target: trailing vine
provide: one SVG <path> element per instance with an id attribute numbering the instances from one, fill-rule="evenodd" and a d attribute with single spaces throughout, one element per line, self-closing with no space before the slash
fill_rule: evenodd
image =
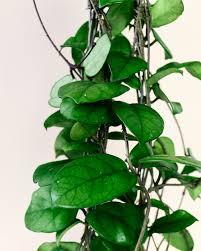
<path id="1" fill-rule="evenodd" d="M 25 216 L 25 221 L 27 228 L 35 232 L 56 233 L 56 238 L 54 242 L 42 244 L 37 251 L 125 251 L 168 250 L 172 246 L 182 251 L 188 251 L 193 250 L 194 246 L 193 238 L 187 228 L 198 220 L 193 215 L 182 209 L 182 203 L 187 191 L 194 200 L 200 197 L 201 191 L 201 162 L 194 157 L 190 149 L 186 147 L 182 131 L 176 116 L 183 111 L 180 103 L 171 101 L 161 88 L 161 81 L 168 75 L 177 73 L 182 74 L 184 69 L 197 79 L 201 80 L 201 63 L 197 61 L 180 63 L 172 61 L 156 70 L 152 70 L 151 59 L 151 47 L 158 43 L 164 51 L 166 61 L 174 57 L 158 33 L 157 28 L 172 23 L 184 12 L 184 6 L 182 0 L 158 0 L 153 4 L 146 0 L 87 0 L 89 18 L 79 29 L 74 36 L 67 39 L 59 49 L 49 34 L 41 17 L 35 0 L 33 1 L 37 16 L 42 27 L 53 47 L 69 67 L 69 74 L 55 83 L 50 94 L 49 105 L 58 109 L 44 121 L 45 128 L 58 127 L 63 128 L 55 140 L 55 151 L 57 159 L 61 155 L 63 159 L 40 165 L 34 173 L 33 180 L 40 187 L 33 194 Z M 184 156 L 177 156 L 173 141 L 168 137 L 162 136 L 164 128 L 164 119 L 151 106 L 159 100 L 165 102 L 174 119 L 180 134 L 184 152 Z M 177 210 L 172 210 L 163 197 L 165 189 L 173 186 L 183 186 L 183 191 Z M 121 159 L 108 153 L 107 146 L 110 140 L 124 141 L 125 160 Z M 84 224 L 84 230 L 80 243 L 62 241 L 63 237 L 67 235 L 69 230 L 78 224 Z M 115 100 L 119 96 L 131 90 L 135 90 L 137 103 L 132 104 Z M 71 48 L 73 64 L 65 56 L 66 48 Z M 124 35 L 129 33 L 132 41 Z M 130 149 L 134 142 L 135 146 Z"/>

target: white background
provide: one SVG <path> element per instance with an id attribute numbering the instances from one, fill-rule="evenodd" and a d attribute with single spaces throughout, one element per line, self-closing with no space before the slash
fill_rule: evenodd
<path id="1" fill-rule="evenodd" d="M 52 48 L 41 29 L 35 14 L 31 0 L 7 1 L 1 1 L 0 12 L 0 105 L 1 109 L 0 138 L 1 153 L 0 162 L 1 177 L 0 184 L 0 242 L 1 250 L 8 251 L 35 251 L 41 242 L 53 239 L 54 235 L 39 234 L 33 233 L 25 229 L 23 221 L 24 213 L 29 202 L 32 191 L 36 188 L 32 181 L 32 174 L 37 165 L 54 159 L 53 144 L 57 130 L 53 129 L 46 132 L 43 126 L 43 120 L 53 111 L 48 106 L 47 102 L 50 89 L 53 83 L 68 72 L 67 66 Z M 162 81 L 163 88 L 170 96 L 172 100 L 182 102 L 185 112 L 179 116 L 187 143 L 193 150 L 196 157 L 201 160 L 201 113 L 201 84 L 199 80 L 193 78 L 186 72 L 183 77 L 179 76 L 171 76 Z M 201 50 L 200 13 L 201 3 L 196 0 L 189 1 L 185 0 L 185 14 L 175 23 L 160 29 L 159 32 L 172 50 L 176 61 L 201 60 Z M 38 0 L 39 8 L 50 33 L 58 45 L 75 32 L 78 27 L 86 20 L 88 14 L 86 8 L 85 1 L 79 0 L 72 1 L 68 0 Z M 159 111 L 166 120 L 165 134 L 176 139 L 178 154 L 182 154 L 181 145 L 176 128 L 171 117 L 163 104 L 159 103 Z M 194 202 L 187 196 L 182 207 L 190 211 L 197 217 L 201 219 L 201 200 Z M 197 222 L 190 229 L 196 243 L 195 251 L 200 251 L 201 241 L 201 223 Z M 159 46 L 155 46 L 152 54 L 153 72 L 159 64 L 164 64 L 162 52 Z M 166 199 L 176 208 L 178 204 L 177 193 L 175 189 L 170 189 Z M 124 157 L 123 147 L 113 143 L 110 147 L 112 153 L 118 153 L 120 157 Z M 80 229 L 70 232 L 69 239 L 80 239 Z M 132 98 L 125 94 L 124 98 L 129 102 Z"/>

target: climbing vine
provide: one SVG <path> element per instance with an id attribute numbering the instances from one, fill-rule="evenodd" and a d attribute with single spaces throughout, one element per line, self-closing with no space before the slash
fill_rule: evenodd
<path id="1" fill-rule="evenodd" d="M 171 100 L 162 89 L 163 78 L 171 74 L 182 74 L 184 70 L 201 81 L 201 63 L 197 61 L 185 62 L 172 62 L 173 55 L 159 34 L 157 28 L 171 23 L 182 15 L 184 8 L 182 0 L 158 0 L 151 4 L 148 0 L 88 0 L 89 20 L 82 24 L 74 36 L 69 38 L 58 48 L 48 33 L 41 17 L 35 0 L 33 0 L 36 12 L 43 29 L 51 43 L 69 68 L 68 74 L 55 83 L 50 93 L 49 105 L 55 108 L 55 112 L 48 117 L 44 123 L 45 128 L 60 127 L 61 130 L 55 141 L 55 153 L 58 160 L 38 166 L 33 176 L 33 180 L 40 187 L 34 192 L 25 216 L 25 221 L 27 228 L 35 232 L 56 233 L 55 242 L 41 244 L 37 251 L 125 251 L 168 250 L 171 245 L 181 251 L 188 251 L 193 250 L 194 246 L 193 238 L 187 228 L 198 220 L 193 215 L 182 209 L 182 201 L 188 191 L 193 200 L 199 198 L 201 191 L 201 162 L 194 157 L 190 149 L 186 147 L 182 131 L 177 119 L 178 114 L 182 113 L 182 105 Z M 159 100 L 165 102 L 176 123 L 180 134 L 184 152 L 183 156 L 177 156 L 173 140 L 163 135 L 164 123 L 162 116 L 151 106 Z M 179 208 L 175 211 L 166 203 L 163 194 L 171 186 L 180 186 L 184 188 Z M 151 62 L 151 49 L 156 44 L 160 45 L 164 52 L 165 59 L 170 61 L 158 69 L 153 69 Z M 121 150 L 126 154 L 124 160 L 108 153 L 107 144 L 111 140 L 124 141 L 125 148 Z M 84 228 L 83 234 L 79 243 L 63 241 L 63 237 L 68 235 L 68 230 L 78 224 L 82 224 Z M 127 92 L 136 97 L 136 103 L 121 102 L 115 99 Z M 65 51 L 71 48 L 73 63 L 65 57 Z"/>

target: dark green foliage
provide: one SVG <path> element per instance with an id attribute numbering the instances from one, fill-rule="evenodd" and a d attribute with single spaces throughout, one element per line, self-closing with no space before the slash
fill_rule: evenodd
<path id="1" fill-rule="evenodd" d="M 56 241 L 42 244 L 37 251 L 150 251 L 150 244 L 153 240 L 158 251 L 168 250 L 169 245 L 183 251 L 191 251 L 194 247 L 193 239 L 186 228 L 192 225 L 197 219 L 181 207 L 185 191 L 182 195 L 182 199 L 178 198 L 179 210 L 166 203 L 164 192 L 171 186 L 182 186 L 189 194 L 194 201 L 201 196 L 201 161 L 197 160 L 186 145 L 177 117 L 184 110 L 179 102 L 173 102 L 163 90 L 162 84 L 163 78 L 175 73 L 183 74 L 183 70 L 189 73 L 198 80 L 201 80 L 201 62 L 195 61 L 180 63 L 172 61 L 156 69 L 151 66 L 152 58 L 151 48 L 156 42 L 162 47 L 166 59 L 172 59 L 173 55 L 156 28 L 169 24 L 178 19 L 184 9 L 183 0 L 157 0 L 151 5 L 148 0 L 90 0 L 88 4 L 89 20 L 80 27 L 74 36 L 67 39 L 61 47 L 60 55 L 65 61 L 69 67 L 69 73 L 54 84 L 50 93 L 49 105 L 57 109 L 44 121 L 44 128 L 61 127 L 54 145 L 56 157 L 63 159 L 43 164 L 37 167 L 33 176 L 33 180 L 40 188 L 34 192 L 25 216 L 25 224 L 31 231 L 49 233 L 56 232 Z M 172 139 L 163 135 L 165 121 L 157 111 L 157 103 L 158 99 L 166 103 L 178 127 L 183 146 L 184 154 L 177 157 L 176 145 Z M 61 241 L 66 233 L 77 224 L 84 224 L 83 234 L 79 243 Z M 156 232 L 163 242 L 168 242 L 168 247 L 160 246 L 154 240 Z M 64 57 L 66 48 L 71 48 L 73 63 Z M 122 160 L 117 156 L 109 154 L 111 150 L 115 152 L 118 143 Z M 127 102 L 127 94 L 131 95 L 132 105 Z M 152 103 L 156 103 L 156 111 L 152 107 Z M 189 101 L 192 94 L 189 86 Z M 156 218 L 151 217 L 156 210 Z M 175 194 L 169 194 L 170 199 Z"/>

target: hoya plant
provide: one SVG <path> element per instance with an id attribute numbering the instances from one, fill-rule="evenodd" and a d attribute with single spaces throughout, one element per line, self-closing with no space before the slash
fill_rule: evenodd
<path id="1" fill-rule="evenodd" d="M 182 0 L 158 0 L 151 3 L 147 0 L 90 0 L 85 3 L 88 7 L 89 17 L 73 36 L 64 41 L 60 49 L 56 46 L 47 31 L 34 0 L 34 4 L 40 23 L 51 43 L 68 66 L 69 69 L 65 76 L 55 83 L 50 93 L 49 105 L 56 109 L 44 122 L 45 128 L 58 127 L 62 128 L 55 141 L 55 151 L 57 160 L 38 166 L 33 176 L 33 181 L 38 184 L 38 189 L 34 192 L 25 216 L 26 227 L 34 232 L 55 233 L 55 239 L 51 243 L 46 242 L 39 247 L 37 251 L 139 251 L 168 250 L 171 246 L 182 251 L 191 251 L 194 247 L 193 239 L 187 228 L 198 220 L 193 215 L 182 208 L 183 197 L 188 193 L 194 201 L 201 196 L 201 162 L 194 157 L 190 149 L 186 147 L 181 129 L 176 116 L 182 112 L 182 107 L 180 103 L 172 101 L 161 88 L 162 79 L 171 74 L 182 74 L 184 70 L 201 81 L 201 63 L 197 61 L 185 62 L 174 62 L 172 54 L 158 32 L 159 27 L 172 23 L 184 12 L 184 6 Z M 173 140 L 163 134 L 164 128 L 164 117 L 151 107 L 153 103 L 157 110 L 157 100 L 162 100 L 166 104 L 178 127 L 183 145 L 183 156 L 177 156 Z M 166 202 L 163 191 L 168 190 L 170 186 L 183 186 L 180 207 L 174 211 Z M 150 51 L 158 43 L 164 52 L 167 63 L 156 70 L 151 64 Z M 70 229 L 79 224 L 83 226 L 83 234 L 78 243 L 64 241 Z M 114 141 L 126 143 L 121 148 L 124 158 L 112 155 L 108 151 L 108 141 Z M 123 102 L 120 96 L 128 91 L 133 98 L 134 103 Z M 70 47 L 72 54 L 72 59 L 67 59 L 65 53 Z"/>

